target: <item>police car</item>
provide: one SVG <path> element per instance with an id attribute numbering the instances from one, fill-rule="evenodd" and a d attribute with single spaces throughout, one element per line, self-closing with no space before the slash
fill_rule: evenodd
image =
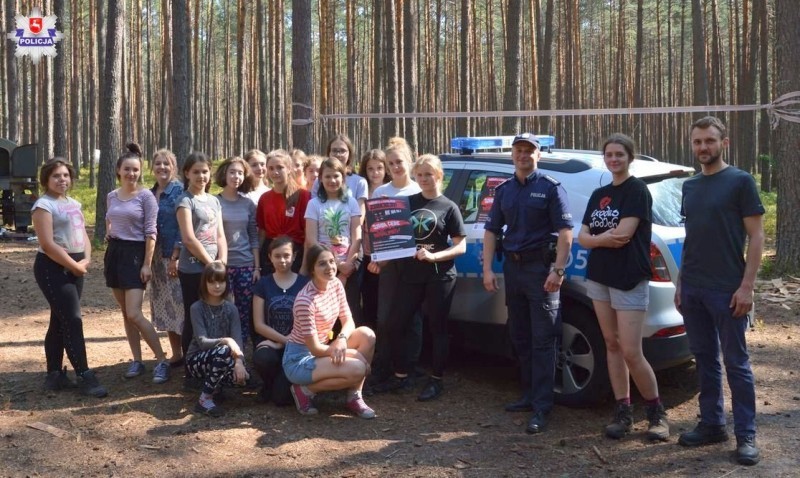
<path id="1" fill-rule="evenodd" d="M 503 284 L 502 263 L 495 257 L 492 267 L 498 277 L 500 291 L 491 295 L 482 285 L 483 226 L 493 202 L 494 188 L 515 174 L 509 150 L 513 136 L 456 138 L 450 140 L 453 153 L 440 155 L 444 170 L 444 193 L 460 207 L 467 232 L 467 253 L 456 259 L 458 275 L 455 297 L 451 309 L 451 319 L 456 339 L 466 345 L 507 354 L 511 347 L 503 326 L 507 319 Z M 692 360 L 682 317 L 674 307 L 673 300 L 685 233 L 680 215 L 681 184 L 695 173 L 692 168 L 656 161 L 635 160 L 631 166 L 631 173 L 646 182 L 653 199 L 653 220 L 650 250 L 651 267 L 650 302 L 643 330 L 643 347 L 645 355 L 655 370 L 661 370 Z M 581 247 L 575 239 L 567 264 L 565 280 L 561 289 L 563 332 L 557 365 L 555 393 L 558 403 L 573 406 L 585 406 L 605 399 L 610 392 L 604 341 L 590 300 L 586 294 L 586 270 L 589 251 Z M 567 192 L 570 210 L 574 220 L 574 238 L 578 234 L 589 197 L 596 188 L 611 182 L 611 174 L 605 167 L 602 155 L 598 151 L 555 150 L 555 137 L 537 135 L 542 151 L 537 169 L 561 182 Z"/>

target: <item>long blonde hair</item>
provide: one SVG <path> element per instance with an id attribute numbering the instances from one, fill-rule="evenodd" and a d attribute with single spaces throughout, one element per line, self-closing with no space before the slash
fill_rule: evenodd
<path id="1" fill-rule="evenodd" d="M 294 170 L 292 158 L 289 152 L 283 149 L 276 149 L 269 152 L 266 156 L 267 165 L 273 159 L 281 162 L 284 166 L 287 172 L 286 188 L 284 189 L 283 194 L 287 206 L 294 206 L 297 202 L 298 191 L 302 189 L 294 175 Z"/>

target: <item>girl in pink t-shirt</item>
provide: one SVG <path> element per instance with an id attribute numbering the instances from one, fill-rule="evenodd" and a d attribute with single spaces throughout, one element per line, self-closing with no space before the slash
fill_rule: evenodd
<path id="1" fill-rule="evenodd" d="M 291 391 L 300 414 L 318 414 L 312 400 L 316 392 L 347 389 L 347 408 L 361 418 L 375 418 L 375 412 L 364 402 L 361 392 L 365 378 L 370 370 L 370 364 L 374 351 L 375 333 L 367 327 L 356 328 L 345 297 L 344 287 L 337 277 L 336 258 L 327 246 L 317 244 L 308 249 L 308 266 L 311 272 L 311 280 L 296 297 L 293 308 L 294 323 L 286 345 L 283 361 L 283 366 L 287 377 L 292 384 Z M 334 338 L 333 329 L 337 319 L 341 324 L 341 332 Z"/>

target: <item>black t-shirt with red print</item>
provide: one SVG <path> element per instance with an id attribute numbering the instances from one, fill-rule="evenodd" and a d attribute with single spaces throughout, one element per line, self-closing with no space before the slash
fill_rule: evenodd
<path id="1" fill-rule="evenodd" d="M 646 184 L 641 180 L 632 176 L 619 185 L 608 184 L 595 190 L 590 197 L 582 222 L 589 227 L 589 232 L 593 235 L 598 235 L 617 227 L 624 217 L 639 217 L 639 223 L 629 243 L 620 248 L 611 248 L 599 247 L 591 250 L 588 261 L 587 278 L 610 287 L 622 290 L 629 290 L 651 275 L 649 249 L 651 239 L 652 219 L 652 199 Z"/>

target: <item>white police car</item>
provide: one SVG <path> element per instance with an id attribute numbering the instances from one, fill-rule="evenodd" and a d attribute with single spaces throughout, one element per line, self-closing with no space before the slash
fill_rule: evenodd
<path id="1" fill-rule="evenodd" d="M 445 172 L 444 193 L 460 207 L 467 232 L 467 252 L 456 260 L 458 279 L 450 316 L 458 339 L 466 345 L 507 354 L 512 349 L 503 326 L 507 321 L 501 263 L 495 258 L 492 269 L 498 274 L 500 292 L 489 294 L 482 285 L 482 252 L 483 226 L 491 206 L 495 187 L 513 175 L 514 169 L 508 150 L 514 136 L 453 138 L 450 144 L 455 153 L 440 155 Z M 656 371 L 687 362 L 692 359 L 682 317 L 672 304 L 685 234 L 680 215 L 681 184 L 695 172 L 692 168 L 656 161 L 636 160 L 631 165 L 631 173 L 646 182 L 653 199 L 653 220 L 650 252 L 652 276 L 650 280 L 650 302 L 643 331 L 643 349 L 648 360 Z M 566 279 L 561 288 L 563 332 L 562 342 L 557 361 L 556 400 L 562 404 L 574 406 L 590 405 L 607 397 L 610 390 L 607 371 L 605 345 L 590 299 L 586 295 L 586 269 L 589 252 L 574 241 L 566 270 Z M 574 219 L 574 236 L 577 237 L 589 197 L 596 188 L 612 181 L 599 152 L 564 150 L 553 151 L 555 137 L 539 135 L 542 152 L 537 168 L 561 182 L 567 192 L 570 210 Z"/>

